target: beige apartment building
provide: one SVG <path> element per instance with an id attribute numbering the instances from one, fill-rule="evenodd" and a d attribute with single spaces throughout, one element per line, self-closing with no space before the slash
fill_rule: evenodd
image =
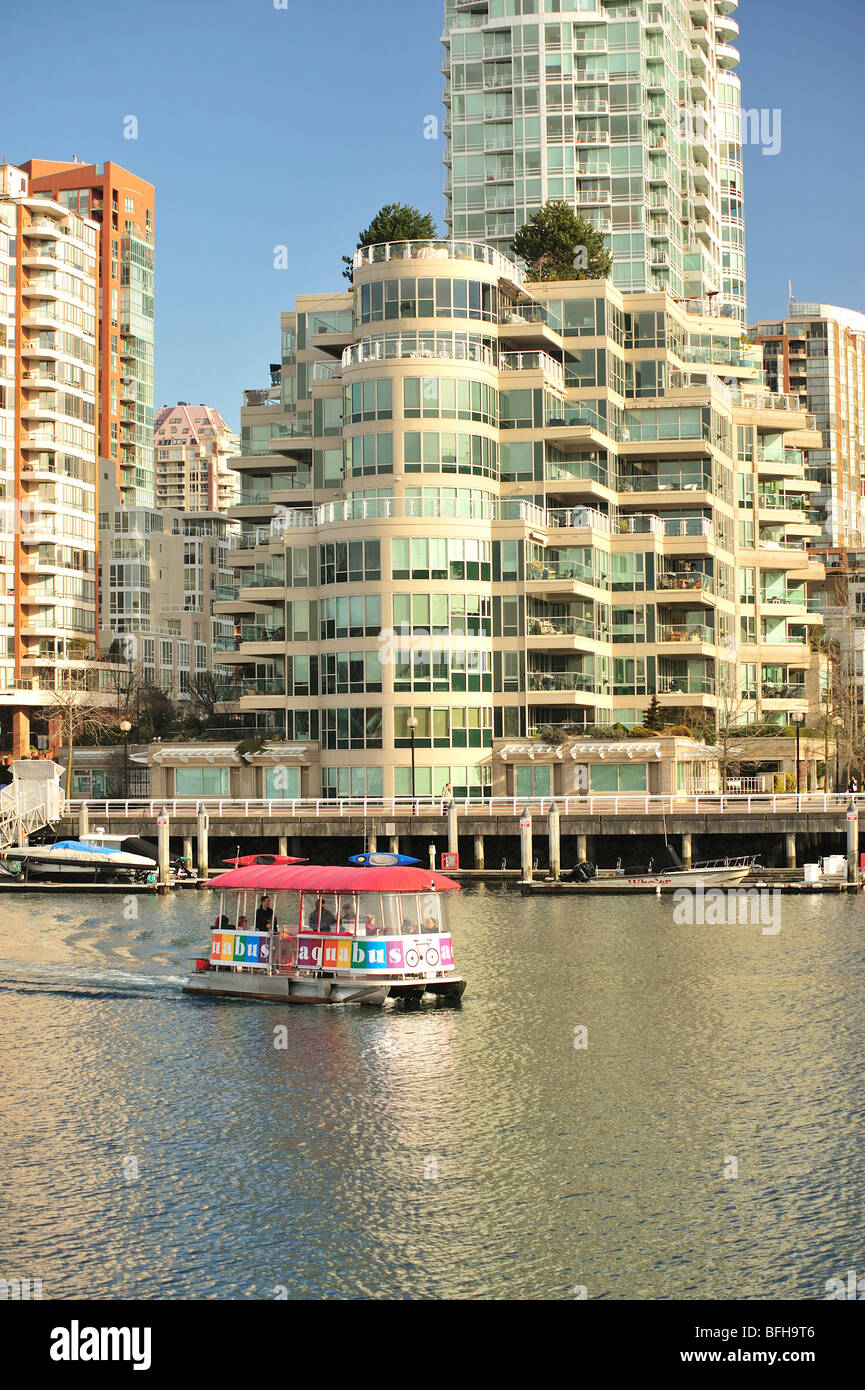
<path id="1" fill-rule="evenodd" d="M 687 309 L 662 292 L 623 294 L 607 281 L 524 283 L 516 266 L 494 248 L 472 241 L 380 245 L 357 252 L 351 292 L 298 298 L 296 312 L 283 315 L 281 380 L 249 395 L 243 412 L 236 599 L 218 608 L 234 620 L 236 651 L 221 654 L 240 682 L 234 731 L 318 750 L 318 755 L 274 768 L 286 794 L 300 794 L 302 761 L 309 763 L 303 794 L 329 796 L 457 794 L 485 796 L 494 784 L 494 741 L 589 733 L 597 726 L 638 726 L 654 693 L 672 727 L 818 718 L 821 693 L 812 636 L 823 620 L 809 609 L 809 589 L 824 573 L 805 551 L 814 535 L 805 452 L 821 441 L 797 396 L 767 390 L 760 355 L 712 299 Z M 622 763 L 621 788 L 632 790 L 633 773 Z"/>
<path id="2" fill-rule="evenodd" d="M 154 429 L 156 480 L 156 507 L 183 511 L 226 512 L 238 501 L 240 478 L 227 462 L 238 453 L 239 440 L 214 407 L 179 402 L 176 406 L 163 406 L 156 414 Z"/>
<path id="3" fill-rule="evenodd" d="M 213 669 L 214 651 L 234 648 L 232 620 L 214 614 L 214 605 L 233 591 L 234 573 L 229 556 L 239 528 L 220 512 L 185 513 L 166 509 L 122 506 L 117 491 L 106 477 L 103 482 L 99 516 L 100 587 L 103 599 L 100 615 L 100 647 L 105 656 L 112 655 L 126 668 L 126 683 L 133 687 L 156 686 L 174 701 L 185 700 L 194 676 Z"/>

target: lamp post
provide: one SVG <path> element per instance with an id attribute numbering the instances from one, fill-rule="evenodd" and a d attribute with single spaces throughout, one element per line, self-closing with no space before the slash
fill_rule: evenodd
<path id="1" fill-rule="evenodd" d="M 131 722 L 125 719 L 120 724 L 120 729 L 123 734 L 124 746 L 124 766 L 123 789 L 124 799 L 128 798 L 129 792 L 129 771 L 128 748 L 128 735 L 132 727 Z"/>
<path id="2" fill-rule="evenodd" d="M 416 730 L 418 726 L 418 720 L 412 713 L 407 721 L 407 726 L 410 730 L 411 744 L 411 794 L 414 802 L 416 794 L 416 758 L 415 754 L 416 746 L 415 742 L 416 736 Z"/>
<path id="3" fill-rule="evenodd" d="M 835 730 L 835 788 L 836 794 L 840 789 L 839 743 L 840 735 L 840 731 L 845 721 L 840 716 L 836 716 L 831 720 Z"/>

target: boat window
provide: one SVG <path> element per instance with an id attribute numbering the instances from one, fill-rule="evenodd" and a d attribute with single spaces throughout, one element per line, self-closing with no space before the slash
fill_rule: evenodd
<path id="1" fill-rule="evenodd" d="M 438 894 L 428 893 L 421 896 L 419 900 L 420 906 L 420 917 L 421 929 L 425 934 L 440 933 L 442 929 L 440 908 L 441 904 Z"/>
<path id="2" fill-rule="evenodd" d="M 282 891 L 271 894 L 271 901 L 274 911 L 274 921 L 281 933 L 296 934 L 300 923 L 300 897 L 299 893 Z M 307 906 L 311 910 L 312 905 L 312 897 Z"/>
<path id="3" fill-rule="evenodd" d="M 418 919 L 418 900 L 416 895 L 403 892 L 400 896 L 400 920 L 397 930 L 401 935 L 415 935 L 419 932 Z"/>
<path id="4" fill-rule="evenodd" d="M 340 934 L 348 934 L 353 935 L 357 934 L 357 927 L 358 899 L 356 894 L 340 894 L 339 899 L 338 930 Z"/>
<path id="5" fill-rule="evenodd" d="M 384 925 L 382 913 L 381 894 L 377 893 L 359 893 L 358 898 L 358 917 L 359 927 L 358 934 L 364 936 L 378 936 L 384 934 Z"/>
<path id="6" fill-rule="evenodd" d="M 400 934 L 403 915 L 401 904 L 401 895 L 392 893 L 383 893 L 382 898 L 384 927 L 384 934 L 388 936 L 395 936 Z"/>
<path id="7" fill-rule="evenodd" d="M 320 895 L 314 894 L 304 894 L 304 908 L 307 918 L 307 925 L 310 930 L 322 932 L 329 932 L 335 929 L 337 918 L 337 896 L 332 893 L 324 893 Z"/>

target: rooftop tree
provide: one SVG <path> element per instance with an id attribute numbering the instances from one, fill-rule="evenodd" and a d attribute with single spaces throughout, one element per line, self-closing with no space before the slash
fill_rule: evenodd
<path id="1" fill-rule="evenodd" d="M 575 212 L 569 204 L 561 201 L 549 201 L 525 223 L 516 236 L 512 245 L 514 253 L 525 261 L 529 280 L 546 281 L 601 279 L 610 276 L 612 258 L 606 246 L 603 234 Z"/>
<path id="2" fill-rule="evenodd" d="M 438 239 L 439 232 L 432 213 L 423 213 L 413 206 L 396 203 L 382 207 L 365 230 L 360 233 L 357 245 L 358 250 L 366 246 L 398 241 L 429 240 Z M 345 264 L 344 277 L 350 281 L 353 279 L 352 257 L 342 257 Z"/>

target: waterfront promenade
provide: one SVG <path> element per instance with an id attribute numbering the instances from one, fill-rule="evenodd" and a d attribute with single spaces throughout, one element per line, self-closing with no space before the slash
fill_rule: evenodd
<path id="1" fill-rule="evenodd" d="M 850 822 L 851 804 L 860 812 L 865 798 L 838 793 L 652 796 L 607 794 L 553 799 L 490 798 L 443 801 L 437 798 L 300 800 L 203 798 L 67 800 L 58 834 L 126 833 L 161 836 L 167 856 L 169 839 L 182 839 L 185 853 L 204 877 L 209 865 L 208 840 L 241 842 L 262 841 L 262 849 L 301 854 L 308 840 L 339 840 L 372 850 L 399 850 L 401 841 L 435 843 L 439 852 L 462 853 L 462 867 L 484 868 L 487 856 L 498 866 L 502 847 L 533 836 L 548 839 L 550 867 L 559 856 L 565 865 L 590 857 L 605 861 L 604 839 L 673 837 L 686 865 L 691 863 L 694 837 L 724 840 L 723 854 L 734 856 L 750 852 L 754 843 L 769 837 L 782 845 L 786 868 L 797 867 L 797 836 L 832 842 L 838 851 L 858 840 L 858 820 Z"/>

